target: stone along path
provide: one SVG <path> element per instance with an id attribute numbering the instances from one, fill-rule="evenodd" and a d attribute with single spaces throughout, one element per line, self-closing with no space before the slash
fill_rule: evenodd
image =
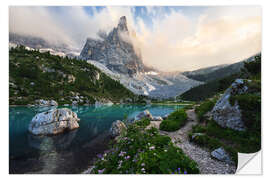
<path id="1" fill-rule="evenodd" d="M 195 144 L 190 142 L 188 136 L 188 132 L 191 131 L 193 125 L 195 125 L 199 122 L 194 111 L 194 109 L 190 109 L 192 110 L 187 110 L 186 112 L 188 116 L 188 120 L 185 126 L 174 132 L 170 132 L 160 131 L 160 134 L 166 135 L 170 137 L 175 144 L 183 150 L 185 154 L 195 161 L 196 161 L 200 170 L 201 174 L 231 174 L 235 173 L 236 170 L 236 166 L 232 164 L 228 164 L 224 162 L 219 161 L 215 159 L 212 159 L 209 151 L 200 147 Z M 160 125 L 161 121 L 151 121 L 151 123 L 148 127 L 148 128 L 153 127 L 159 128 L 159 123 Z"/>

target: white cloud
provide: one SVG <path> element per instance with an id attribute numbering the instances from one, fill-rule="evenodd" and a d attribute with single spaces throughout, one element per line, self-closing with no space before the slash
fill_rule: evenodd
<path id="1" fill-rule="evenodd" d="M 62 42 L 70 44 L 78 48 L 82 48 L 87 37 L 97 38 L 96 33 L 101 29 L 107 32 L 117 25 L 119 18 L 125 14 L 127 18 L 129 28 L 136 31 L 137 35 L 137 39 L 132 41 L 141 49 L 144 62 L 157 68 L 166 71 L 177 70 L 182 71 L 195 69 L 214 65 L 231 63 L 236 62 L 256 53 L 261 50 L 261 8 L 254 6 L 250 6 L 242 7 L 237 6 L 233 7 L 210 7 L 203 11 L 198 19 L 191 18 L 192 14 L 185 14 L 181 11 L 172 11 L 168 14 L 162 14 L 162 7 L 147 7 L 145 14 L 149 15 L 152 19 L 153 24 L 151 28 L 145 22 L 142 18 L 138 17 L 134 20 L 133 16 L 135 11 L 134 7 L 107 7 L 99 11 L 94 11 L 94 16 L 89 16 L 82 7 L 61 7 L 56 11 L 52 11 L 48 8 L 44 7 L 10 7 L 10 31 L 20 33 L 34 35 L 42 37 L 54 43 Z"/>

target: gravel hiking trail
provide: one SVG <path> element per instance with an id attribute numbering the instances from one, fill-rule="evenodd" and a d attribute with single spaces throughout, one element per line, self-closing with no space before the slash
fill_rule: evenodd
<path id="1" fill-rule="evenodd" d="M 192 126 L 198 124 L 198 120 L 195 112 L 194 109 L 191 109 L 186 111 L 188 118 L 188 120 L 185 126 L 184 126 L 178 130 L 173 132 L 159 131 L 161 135 L 166 135 L 170 137 L 171 137 L 173 143 L 184 151 L 184 153 L 196 162 L 197 162 L 201 174 L 234 174 L 236 170 L 236 168 L 235 164 L 228 164 L 224 162 L 211 158 L 211 156 L 209 150 L 200 147 L 195 144 L 190 142 L 188 137 L 188 133 L 192 130 Z M 151 121 L 151 124 L 146 128 L 155 127 L 158 129 L 161 122 L 162 121 Z"/>

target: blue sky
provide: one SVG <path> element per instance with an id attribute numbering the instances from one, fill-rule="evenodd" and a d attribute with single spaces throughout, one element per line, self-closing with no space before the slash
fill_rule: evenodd
<path id="1" fill-rule="evenodd" d="M 161 18 L 167 15 L 170 15 L 172 11 L 179 12 L 188 17 L 191 19 L 196 21 L 197 19 L 204 10 L 208 8 L 209 7 L 203 6 L 134 6 L 133 9 L 133 19 L 135 22 L 137 17 L 142 18 L 145 23 L 148 27 L 152 27 L 152 20 L 155 18 Z M 106 6 L 90 6 L 82 8 L 89 14 L 89 16 L 93 16 L 95 11 L 99 12 L 103 10 Z M 148 9 L 150 7 L 151 7 L 155 13 L 150 13 Z"/>

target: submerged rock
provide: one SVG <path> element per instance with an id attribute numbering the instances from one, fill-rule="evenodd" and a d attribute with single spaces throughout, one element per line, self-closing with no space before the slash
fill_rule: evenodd
<path id="1" fill-rule="evenodd" d="M 221 146 L 220 148 L 216 149 L 215 150 L 211 152 L 211 156 L 214 157 L 214 158 L 227 163 L 232 163 L 232 162 L 229 155 L 227 153 Z"/>
<path id="2" fill-rule="evenodd" d="M 151 114 L 148 110 L 146 110 L 140 113 L 136 116 L 135 115 L 134 121 L 137 121 L 142 119 L 143 118 L 150 118 L 148 119 L 153 120 L 153 116 Z"/>
<path id="3" fill-rule="evenodd" d="M 60 109 L 52 109 L 48 111 L 40 113 L 34 116 L 32 120 L 29 125 L 28 129 L 32 134 L 37 135 L 53 135 L 57 134 L 62 133 L 65 131 L 69 131 L 80 127 L 78 123 L 79 119 L 77 116 L 77 114 L 66 108 L 62 108 Z"/>
<path id="4" fill-rule="evenodd" d="M 43 151 L 62 150 L 68 148 L 71 144 L 71 143 L 76 136 L 77 130 L 75 130 L 73 131 L 65 134 L 61 134 L 56 136 L 37 136 L 32 134 L 28 134 L 28 142 L 30 146 L 36 149 Z"/>
<path id="5" fill-rule="evenodd" d="M 230 97 L 233 95 L 241 94 L 245 93 L 248 89 L 248 87 L 244 85 L 244 80 L 240 79 L 236 79 L 234 83 L 232 83 L 231 87 L 226 90 L 222 97 L 218 100 L 211 113 L 214 121 L 215 121 L 221 126 L 225 128 L 229 128 L 240 131 L 246 130 L 243 122 L 242 119 L 241 111 L 237 101 L 232 106 L 230 103 Z"/>
<path id="6" fill-rule="evenodd" d="M 113 139 L 114 138 L 122 134 L 127 128 L 126 126 L 122 121 L 118 120 L 114 122 L 113 122 L 111 127 L 110 130 L 110 135 Z"/>

